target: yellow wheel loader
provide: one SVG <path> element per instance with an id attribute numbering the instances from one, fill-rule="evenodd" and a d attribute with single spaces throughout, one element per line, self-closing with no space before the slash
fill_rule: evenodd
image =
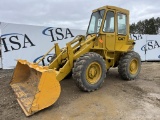
<path id="1" fill-rule="evenodd" d="M 129 11 L 124 9 L 112 6 L 106 6 L 93 10 L 86 35 L 87 36 L 80 35 L 76 36 L 73 40 L 66 44 L 66 48 L 60 49 L 57 43 L 43 56 L 43 58 L 36 63 L 30 63 L 25 60 L 18 60 L 12 79 L 10 84 L 16 95 L 19 103 L 23 110 L 27 116 L 31 115 L 36 112 L 50 106 L 56 102 L 61 92 L 60 81 L 64 79 L 68 74 L 72 73 L 72 76 L 77 86 L 83 91 L 91 92 L 99 89 L 102 85 L 106 76 L 106 72 L 112 67 L 118 67 L 118 71 L 121 77 L 126 80 L 131 80 L 135 79 L 138 75 L 140 71 L 141 67 L 141 61 L 140 57 L 137 52 L 132 51 L 134 47 L 134 41 L 129 38 Z M 51 52 L 55 53 L 49 65 L 44 67 L 38 65 L 42 60 L 44 58 Z"/>

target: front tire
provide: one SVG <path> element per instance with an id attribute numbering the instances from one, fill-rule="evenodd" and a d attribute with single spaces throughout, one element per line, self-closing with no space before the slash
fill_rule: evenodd
<path id="1" fill-rule="evenodd" d="M 85 91 L 89 92 L 94 91 L 100 88 L 102 85 L 106 76 L 106 65 L 104 59 L 99 54 L 92 52 L 90 52 L 83 55 L 79 58 L 78 58 L 74 64 L 74 68 L 72 70 L 72 76 L 75 80 L 76 86 L 83 91 Z"/>
<path id="2" fill-rule="evenodd" d="M 131 51 L 123 55 L 120 59 L 118 67 L 118 71 L 122 79 L 127 80 L 132 80 L 136 79 L 140 72 L 141 68 L 141 59 L 138 53 L 134 52 L 135 51 Z"/>

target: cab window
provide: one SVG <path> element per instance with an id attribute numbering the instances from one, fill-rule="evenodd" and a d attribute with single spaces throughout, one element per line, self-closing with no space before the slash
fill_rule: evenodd
<path id="1" fill-rule="evenodd" d="M 93 13 L 92 12 L 91 18 L 88 29 L 87 34 L 92 34 L 99 33 L 99 32 L 101 25 L 104 14 L 105 11 L 103 10 L 99 10 L 101 11 L 97 11 Z"/>
<path id="2" fill-rule="evenodd" d="M 117 14 L 118 24 L 118 34 L 126 35 L 126 24 L 127 20 L 126 19 L 126 15 L 121 13 L 119 13 Z"/>
<path id="3" fill-rule="evenodd" d="M 106 15 L 106 19 L 105 19 L 103 28 L 103 32 L 107 32 L 112 33 L 115 31 L 114 22 L 115 21 L 114 12 L 112 11 L 108 11 Z"/>

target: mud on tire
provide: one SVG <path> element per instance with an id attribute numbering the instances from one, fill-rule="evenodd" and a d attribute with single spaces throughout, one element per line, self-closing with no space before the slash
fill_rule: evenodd
<path id="1" fill-rule="evenodd" d="M 133 79 L 137 78 L 138 74 L 140 73 L 141 67 L 141 59 L 138 53 L 134 52 L 135 51 L 131 51 L 126 53 L 125 53 L 120 59 L 118 67 L 118 71 L 122 79 L 127 80 L 135 80 Z"/>
<path id="2" fill-rule="evenodd" d="M 99 89 L 102 85 L 103 81 L 104 83 L 104 79 L 106 76 L 106 65 L 104 60 L 101 55 L 98 54 L 93 52 L 90 52 L 83 55 L 75 61 L 74 66 L 72 70 L 72 77 L 73 77 L 78 88 L 79 88 L 83 91 L 85 91 L 90 92 Z M 93 78 L 93 82 L 92 80 Z"/>

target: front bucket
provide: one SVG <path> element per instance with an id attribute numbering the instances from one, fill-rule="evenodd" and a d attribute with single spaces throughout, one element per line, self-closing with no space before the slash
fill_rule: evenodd
<path id="1" fill-rule="evenodd" d="M 54 70 L 50 69 L 47 68 L 49 67 L 42 67 L 35 64 L 32 64 L 28 62 L 25 60 L 18 60 L 12 79 L 10 83 L 11 86 L 15 93 L 17 97 L 18 102 L 23 110 L 25 112 L 26 116 L 32 115 L 34 113 L 51 105 L 56 102 L 59 97 L 61 90 L 59 82 L 56 78 L 56 73 Z"/>

